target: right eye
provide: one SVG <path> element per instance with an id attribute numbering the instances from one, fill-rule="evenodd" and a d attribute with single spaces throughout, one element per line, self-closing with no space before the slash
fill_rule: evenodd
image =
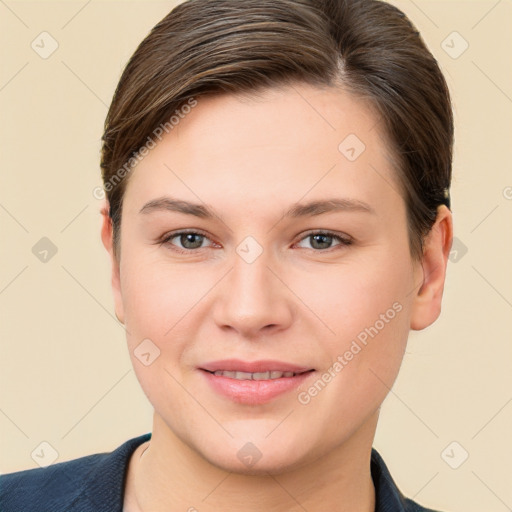
<path id="1" fill-rule="evenodd" d="M 205 234 L 197 231 L 188 230 L 186 231 L 180 231 L 169 233 L 162 239 L 160 243 L 165 245 L 175 251 L 182 253 L 191 253 L 199 249 L 203 249 L 203 242 L 208 239 Z M 175 238 L 181 246 L 174 242 Z"/>

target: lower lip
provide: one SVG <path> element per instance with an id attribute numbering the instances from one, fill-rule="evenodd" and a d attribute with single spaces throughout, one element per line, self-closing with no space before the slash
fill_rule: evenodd
<path id="1" fill-rule="evenodd" d="M 217 376 L 205 370 L 201 370 L 208 382 L 216 392 L 227 397 L 236 403 L 254 405 L 266 403 L 280 395 L 295 389 L 313 374 L 313 371 L 307 372 L 290 377 L 284 377 L 276 379 L 262 380 L 239 380 L 221 376 Z"/>

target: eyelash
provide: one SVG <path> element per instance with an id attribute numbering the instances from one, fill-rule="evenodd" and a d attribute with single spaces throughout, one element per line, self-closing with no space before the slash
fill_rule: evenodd
<path id="1" fill-rule="evenodd" d="M 182 254 L 190 254 L 209 247 L 202 247 L 194 249 L 182 249 L 171 243 L 170 241 L 180 235 L 193 234 L 199 235 L 209 240 L 208 235 L 200 230 L 184 230 L 170 233 L 164 236 L 159 242 L 160 245 L 168 245 L 172 250 Z M 300 242 L 314 235 L 322 235 L 331 237 L 339 242 L 339 244 L 333 247 L 326 249 L 311 249 L 313 252 L 320 253 L 332 252 L 337 247 L 345 247 L 350 245 L 353 243 L 353 239 L 349 236 L 344 237 L 331 231 L 323 230 L 314 231 L 314 230 L 305 234 L 299 241 Z"/>

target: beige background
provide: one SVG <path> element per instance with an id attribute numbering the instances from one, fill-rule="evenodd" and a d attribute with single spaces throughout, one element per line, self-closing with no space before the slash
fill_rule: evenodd
<path id="1" fill-rule="evenodd" d="M 30 455 L 46 440 L 58 453 L 58 462 L 115 448 L 127 439 L 151 430 L 151 407 L 138 386 L 126 349 L 123 329 L 114 317 L 107 256 L 99 240 L 99 203 L 92 190 L 101 184 L 98 161 L 103 120 L 122 68 L 144 35 L 172 8 L 175 2 L 126 1 L 32 2 L 0 0 L 0 122 L 1 164 L 0 213 L 1 233 L 0 322 L 0 473 L 38 466 Z M 442 316 L 430 329 L 412 334 L 400 375 L 384 404 L 374 446 L 380 451 L 403 493 L 421 503 L 452 512 L 506 511 L 512 508 L 512 368 L 512 201 L 511 144 L 512 84 L 510 58 L 512 46 L 512 5 L 510 1 L 403 1 L 391 2 L 403 9 L 417 26 L 445 73 L 454 98 L 456 141 L 452 194 L 457 250 L 449 264 Z M 45 30 L 58 42 L 58 49 L 44 60 L 30 45 Z M 44 263 L 31 250 L 42 237 L 50 238 L 58 252 Z M 470 457 L 456 470 L 444 461 L 458 462 L 466 450 Z M 464 41 L 451 33 L 456 30 L 470 47 L 455 59 Z M 446 455 L 445 448 L 455 440 L 459 444 Z"/>

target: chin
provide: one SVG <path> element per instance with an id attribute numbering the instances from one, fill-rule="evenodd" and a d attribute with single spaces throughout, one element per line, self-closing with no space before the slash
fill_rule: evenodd
<path id="1" fill-rule="evenodd" d="M 299 442 L 294 445 L 284 442 L 282 438 L 276 437 L 275 442 L 270 442 L 263 437 L 258 441 L 253 442 L 238 438 L 230 439 L 229 442 L 214 446 L 209 445 L 198 451 L 199 455 L 215 467 L 235 474 L 261 476 L 275 475 L 288 472 L 301 466 L 307 464 L 308 454 L 302 452 L 304 444 Z"/>
<path id="2" fill-rule="evenodd" d="M 212 465 L 220 469 L 231 473 L 240 475 L 261 476 L 277 475 L 285 473 L 297 468 L 303 464 L 302 460 L 297 460 L 296 456 L 291 459 L 289 454 L 284 457 L 277 457 L 274 455 L 270 457 L 263 457 L 251 465 L 240 461 L 237 457 L 212 457 L 207 459 Z"/>

